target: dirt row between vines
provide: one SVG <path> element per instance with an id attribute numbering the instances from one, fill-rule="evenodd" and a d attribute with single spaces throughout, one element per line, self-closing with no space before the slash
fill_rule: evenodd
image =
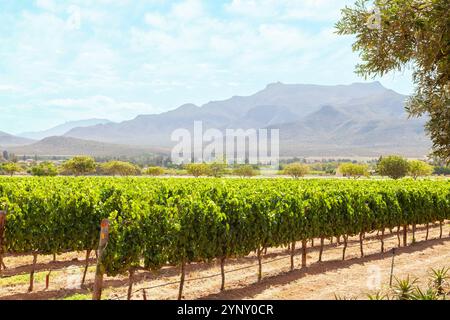
<path id="1" fill-rule="evenodd" d="M 220 265 L 216 263 L 191 264 L 187 268 L 184 299 L 335 299 L 336 297 L 366 299 L 368 294 L 388 287 L 392 258 L 392 248 L 396 248 L 398 244 L 397 235 L 387 232 L 385 238 L 385 253 L 380 253 L 381 243 L 376 234 L 367 234 L 364 243 L 364 258 L 360 257 L 359 237 L 350 237 L 345 261 L 342 261 L 342 245 L 332 244 L 326 239 L 322 262 L 317 262 L 319 253 L 319 240 L 315 239 L 315 247 L 308 243 L 307 268 L 300 268 L 301 252 L 296 253 L 296 270 L 290 272 L 290 257 L 286 248 L 269 248 L 263 260 L 263 278 L 261 282 L 257 282 L 258 261 L 255 255 L 226 261 L 226 291 L 220 292 Z M 90 265 L 86 280 L 87 288 L 80 288 L 80 284 L 84 265 L 85 252 L 61 254 L 54 263 L 52 256 L 39 256 L 36 267 L 34 291 L 28 294 L 29 276 L 33 256 L 9 256 L 4 259 L 7 268 L 0 279 L 0 299 L 90 299 L 95 270 L 95 254 L 91 256 Z M 419 278 L 424 282 L 428 277 L 431 268 L 450 267 L 450 225 L 447 221 L 443 229 L 443 238 L 439 240 L 439 227 L 435 226 L 430 229 L 429 240 L 425 241 L 425 230 L 419 227 L 416 233 L 416 243 L 412 244 L 412 232 L 408 234 L 409 246 L 396 249 L 394 276 L 401 278 L 410 275 Z M 176 299 L 178 294 L 179 268 L 173 267 L 166 267 L 158 272 L 139 271 L 135 274 L 132 299 L 143 299 L 144 289 L 148 300 Z M 127 299 L 128 275 L 113 277 L 105 277 L 103 299 Z M 50 270 L 49 287 L 45 289 L 46 283 L 45 279 Z M 296 247 L 301 247 L 299 242 Z"/>

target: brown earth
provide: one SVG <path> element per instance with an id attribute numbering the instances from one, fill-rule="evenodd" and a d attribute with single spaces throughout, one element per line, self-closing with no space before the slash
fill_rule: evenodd
<path id="1" fill-rule="evenodd" d="M 342 245 L 332 244 L 326 239 L 323 262 L 317 262 L 319 253 L 319 240 L 315 239 L 314 248 L 309 241 L 307 256 L 308 267 L 302 269 L 299 265 L 301 261 L 301 250 L 296 253 L 296 270 L 290 272 L 290 256 L 286 248 L 275 248 L 269 249 L 263 260 L 263 278 L 261 282 L 257 282 L 258 261 L 255 255 L 226 261 L 226 290 L 220 293 L 220 265 L 216 263 L 204 264 L 194 264 L 187 266 L 186 281 L 183 298 L 188 299 L 322 299 L 350 298 L 367 299 L 367 294 L 388 288 L 392 258 L 392 249 L 398 246 L 397 233 L 390 235 L 388 230 L 385 237 L 385 253 L 380 253 L 380 240 L 375 233 L 366 235 L 364 242 L 364 258 L 360 257 L 359 237 L 350 238 L 346 254 L 346 260 L 342 261 Z M 36 267 L 34 291 L 28 294 L 29 278 L 33 256 L 8 256 L 4 258 L 7 268 L 0 279 L 0 299 L 90 299 L 95 271 L 95 254 L 91 256 L 89 269 L 86 280 L 87 289 L 79 288 L 85 259 L 85 252 L 60 254 L 54 263 L 52 256 L 39 256 Z M 431 268 L 450 267 L 450 223 L 445 223 L 443 231 L 443 238 L 439 239 L 439 227 L 435 226 L 430 229 L 429 240 L 425 241 L 425 228 L 418 228 L 415 243 L 411 243 L 412 233 L 408 235 L 409 246 L 397 248 L 394 263 L 394 277 L 404 278 L 409 275 L 419 278 L 422 284 L 426 283 Z M 141 270 L 135 274 L 132 299 L 143 299 L 144 288 L 148 300 L 177 299 L 180 273 L 178 267 L 166 267 L 156 273 Z M 128 275 L 113 277 L 105 277 L 103 299 L 127 299 Z M 45 279 L 50 270 L 49 288 L 45 289 Z M 299 242 L 296 247 L 301 247 Z"/>

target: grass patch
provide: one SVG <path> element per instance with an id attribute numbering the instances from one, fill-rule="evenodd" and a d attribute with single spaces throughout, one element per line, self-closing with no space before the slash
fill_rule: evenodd
<path id="1" fill-rule="evenodd" d="M 20 275 L 12 276 L 10 277 L 0 278 L 0 286 L 12 286 L 28 284 L 30 279 L 30 275 L 28 274 L 24 274 Z M 41 272 L 39 273 L 35 273 L 34 278 L 34 282 L 36 283 L 37 282 L 44 281 L 46 276 L 47 272 Z"/>
<path id="2" fill-rule="evenodd" d="M 88 294 L 76 294 L 65 297 L 61 300 L 91 300 L 92 298 L 92 294 L 90 293 L 86 293 Z"/>
<path id="3" fill-rule="evenodd" d="M 8 277 L 0 278 L 0 287 L 9 286 L 13 286 L 29 284 L 30 275 L 27 272 L 26 274 L 16 275 Z M 34 273 L 34 283 L 45 281 L 47 275 L 49 271 L 43 271 Z M 63 273 L 68 271 L 62 270 L 52 270 L 50 277 L 50 284 L 53 279 L 63 276 Z M 88 273 L 94 273 L 96 269 L 96 266 L 89 266 L 88 269 Z M 81 276 L 85 268 L 79 267 L 81 268 L 75 268 L 80 275 Z"/>

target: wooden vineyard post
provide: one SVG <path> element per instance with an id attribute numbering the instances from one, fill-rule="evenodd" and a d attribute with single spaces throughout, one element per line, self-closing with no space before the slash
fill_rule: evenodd
<path id="1" fill-rule="evenodd" d="M 46 283 L 45 290 L 48 290 L 49 288 L 50 276 L 52 271 L 50 270 L 48 274 L 46 276 Z"/>
<path id="2" fill-rule="evenodd" d="M 392 258 L 391 267 L 390 278 L 390 282 L 389 286 L 392 287 L 393 274 L 394 270 L 394 263 L 396 250 L 394 247 L 392 250 Z"/>
<path id="3" fill-rule="evenodd" d="M 183 292 L 185 280 L 185 273 L 186 275 L 185 269 L 186 263 L 184 259 L 183 260 L 181 266 L 181 276 L 179 289 L 178 300 L 182 300 L 183 296 Z"/>
<path id="4" fill-rule="evenodd" d="M 108 219 L 104 219 L 101 223 L 100 240 L 99 239 L 98 254 L 97 263 L 92 300 L 101 300 L 102 288 L 103 282 L 104 268 L 102 264 L 103 252 L 107 245 L 109 238 L 109 231 L 110 223 Z"/>
<path id="5" fill-rule="evenodd" d="M 143 291 L 143 300 L 146 301 L 147 301 L 146 289 L 145 291 L 145 289 L 141 290 Z"/>
<path id="6" fill-rule="evenodd" d="M 3 259 L 4 249 L 4 233 L 6 222 L 6 211 L 0 211 L 0 273 L 4 265 Z"/>
<path id="7" fill-rule="evenodd" d="M 91 251 L 89 248 L 86 253 L 86 255 L 85 266 L 82 280 L 81 285 L 84 286 L 87 272 L 89 265 L 89 259 L 91 252 Z"/>
<path id="8" fill-rule="evenodd" d="M 225 289 L 225 262 L 226 258 L 227 257 L 223 256 L 220 261 L 221 267 L 221 287 L 220 291 L 224 291 Z"/>
<path id="9" fill-rule="evenodd" d="M 128 289 L 127 300 L 131 300 L 132 296 L 132 291 L 134 279 L 135 269 L 133 268 L 132 267 L 129 271 L 129 285 Z"/>
<path id="10" fill-rule="evenodd" d="M 361 257 L 364 257 L 363 242 L 363 237 L 364 233 L 362 232 L 361 231 L 359 236 L 360 246 L 360 251 Z"/>

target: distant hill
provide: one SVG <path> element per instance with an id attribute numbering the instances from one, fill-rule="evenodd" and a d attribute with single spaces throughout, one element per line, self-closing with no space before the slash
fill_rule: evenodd
<path id="1" fill-rule="evenodd" d="M 25 146 L 14 147 L 8 148 L 8 151 L 17 154 L 15 155 L 61 156 L 89 155 L 95 157 L 101 157 L 108 156 L 112 157 L 127 156 L 131 156 L 129 157 L 159 153 L 166 153 L 167 150 L 160 148 L 149 148 L 133 147 L 116 144 L 105 143 L 94 141 L 84 140 L 67 137 L 49 137 L 35 143 Z"/>
<path id="2" fill-rule="evenodd" d="M 423 130 L 424 119 L 408 120 L 404 108 L 406 97 L 384 87 L 378 82 L 347 85 L 329 86 L 275 83 L 268 85 L 265 89 L 247 97 L 236 96 L 227 100 L 210 102 L 200 107 L 192 104 L 187 104 L 169 112 L 153 115 L 141 115 L 132 120 L 119 123 L 111 123 L 73 129 L 66 133 L 67 137 L 138 146 L 158 146 L 169 148 L 175 144 L 169 140 L 174 129 L 183 128 L 192 131 L 194 121 L 203 121 L 204 128 L 217 128 L 223 130 L 227 128 L 280 128 L 280 144 L 281 154 L 285 156 L 375 156 L 388 153 L 403 153 L 409 156 L 425 156 L 432 145 Z"/>
<path id="3" fill-rule="evenodd" d="M 0 147 L 20 146 L 30 144 L 34 142 L 34 140 L 29 139 L 16 136 L 3 132 L 0 131 Z"/>
<path id="4" fill-rule="evenodd" d="M 87 127 L 96 125 L 101 124 L 107 124 L 112 122 L 106 119 L 86 119 L 88 120 L 73 121 L 67 122 L 47 130 L 34 132 L 25 132 L 18 135 L 22 137 L 36 140 L 40 140 L 48 137 L 57 136 L 62 136 L 67 132 L 75 128 L 80 127 Z"/>
<path id="5" fill-rule="evenodd" d="M 426 156 L 429 151 L 430 143 L 424 132 L 425 119 L 409 119 L 405 117 L 371 117 L 359 119 L 350 113 L 328 106 L 324 107 L 299 121 L 269 127 L 280 129 L 280 138 L 282 145 L 280 149 L 282 156 L 289 156 L 293 154 L 300 154 L 304 156 L 327 156 L 331 155 L 348 157 L 365 156 L 377 157 L 381 155 L 396 153 L 412 157 L 419 157 Z"/>

